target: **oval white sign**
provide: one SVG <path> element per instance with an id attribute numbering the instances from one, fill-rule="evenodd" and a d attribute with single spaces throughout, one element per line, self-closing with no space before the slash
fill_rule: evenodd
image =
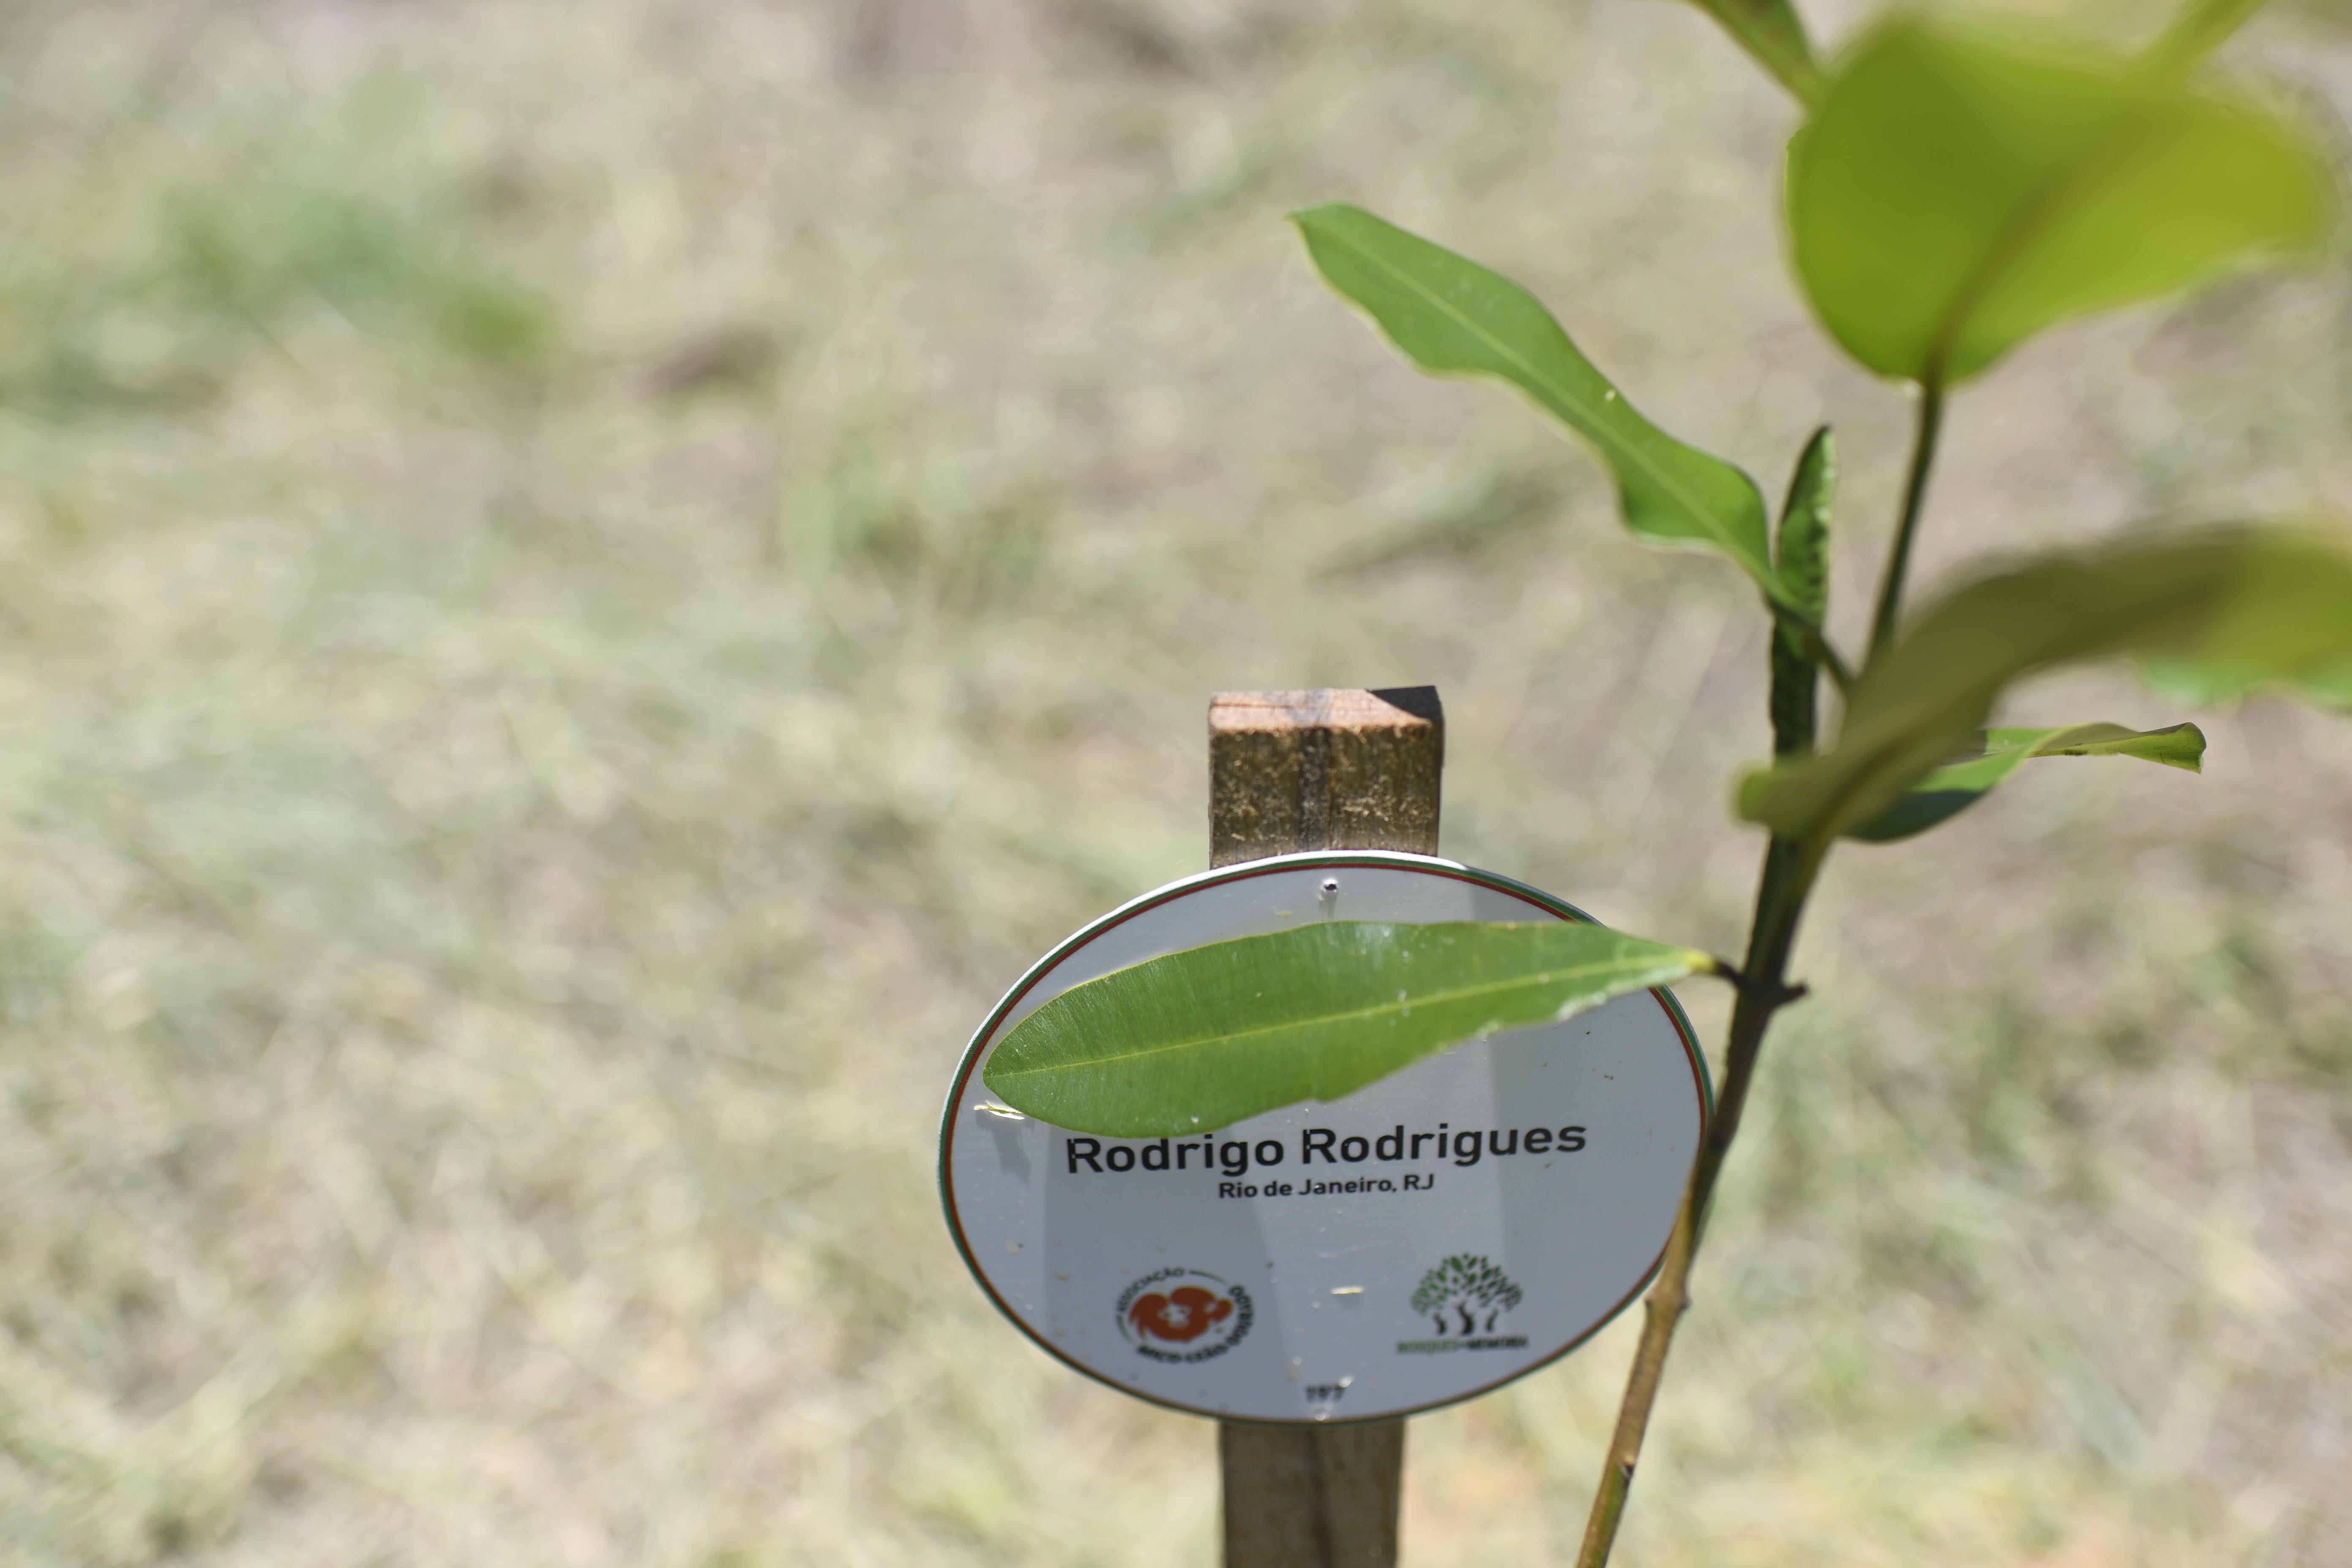
<path id="1" fill-rule="evenodd" d="M 1039 963 L 994 1010 L 964 1056 L 947 1101 L 940 1155 L 946 1216 L 968 1265 L 999 1308 L 1042 1347 L 1079 1370 L 1143 1399 L 1210 1416 L 1272 1423 L 1391 1419 L 1481 1394 L 1565 1354 L 1633 1300 L 1661 1259 L 1709 1109 L 1706 1070 L 1685 1017 L 1664 990 L 1628 995 L 1578 1017 L 1466 1043 L 1334 1102 L 1298 1104 L 1192 1138 L 1111 1140 L 1052 1127 L 1002 1107 L 981 1079 L 990 1051 L 1026 1015 L 1070 986 L 1161 954 L 1324 919 L 1416 922 L 1586 919 L 1570 906 L 1513 880 L 1433 858 L 1353 850 L 1275 857 L 1192 877 L 1136 900 L 1076 934 Z"/>

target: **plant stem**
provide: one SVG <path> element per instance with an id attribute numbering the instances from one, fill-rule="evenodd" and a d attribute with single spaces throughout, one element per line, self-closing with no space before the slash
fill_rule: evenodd
<path id="1" fill-rule="evenodd" d="M 1786 984 L 1786 963 L 1803 907 L 1822 855 L 1799 840 L 1772 839 L 1761 868 L 1756 913 L 1732 1022 L 1726 1073 L 1713 1118 L 1693 1167 L 1656 1282 L 1645 1299 L 1643 1327 L 1576 1568 L 1605 1568 L 1623 1513 L 1674 1334 L 1690 1303 L 1689 1275 L 1701 1241 L 1716 1184 L 1738 1130 L 1767 1029 L 1775 1012 L 1791 999 Z"/>
<path id="2" fill-rule="evenodd" d="M 1928 480 L 1935 459 L 1943 417 L 1945 393 L 1942 374 L 1932 371 L 1923 384 L 1903 510 L 1880 589 L 1866 663 L 1874 663 L 1893 644 L 1915 538 L 1923 511 Z"/>
<path id="3" fill-rule="evenodd" d="M 1822 626 L 1801 620 L 1774 607 L 1776 627 L 1784 628 L 1795 637 L 1815 667 L 1830 676 L 1841 693 L 1850 690 L 1855 676 Z"/>

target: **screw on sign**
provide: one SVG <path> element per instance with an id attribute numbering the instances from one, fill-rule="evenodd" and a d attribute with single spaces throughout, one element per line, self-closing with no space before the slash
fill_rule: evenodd
<path id="1" fill-rule="evenodd" d="M 1212 707 L 1212 870 L 1139 898 L 1078 932 L 1034 967 L 983 1024 L 960 1066 L 941 1126 L 942 1194 L 950 1228 L 977 1280 L 1013 1324 L 1072 1368 L 1141 1399 L 1219 1420 L 1227 1568 L 1394 1564 L 1404 1416 L 1487 1392 L 1564 1355 L 1633 1300 L 1661 1258 L 1707 1112 L 1704 1064 L 1671 995 L 1636 989 L 1591 1011 L 1468 1040 L 1361 1088 L 1192 1129 L 1066 1128 L 1003 1104 L 983 1079 L 994 1051 L 1026 1022 L 1099 977 L 1241 938 L 1298 931 L 1318 944 L 1345 923 L 1537 922 L 1556 931 L 1590 923 L 1572 907 L 1508 879 L 1435 858 L 1443 719 L 1433 690 L 1224 695 Z"/>

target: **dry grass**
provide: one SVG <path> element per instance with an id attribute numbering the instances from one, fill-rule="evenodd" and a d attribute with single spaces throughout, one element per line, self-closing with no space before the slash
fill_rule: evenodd
<path id="1" fill-rule="evenodd" d="M 1594 471 L 1502 399 L 1416 381 L 1314 286 L 1276 216 L 1300 201 L 1350 196 L 1486 255 L 1534 283 L 1661 419 L 1777 483 L 1807 428 L 1834 418 L 1852 454 L 1846 618 L 1891 500 L 1903 408 L 1823 349 L 1780 275 L 1771 202 L 1784 107 L 1681 6 L 1566 0 L 929 0 L 152 4 L 19 4 L 0 19 L 0 145 L 11 224 L 0 263 L 0 1557 L 35 1568 L 92 1564 L 1179 1564 L 1210 1561 L 1215 1506 L 1208 1428 L 1078 1384 L 991 1316 L 947 1245 L 929 1183 L 936 1101 L 969 1027 L 1030 956 L 1098 909 L 1202 860 L 1202 707 L 1213 688 L 1437 681 L 1453 716 L 1448 847 L 1648 932 L 1730 943 L 1754 846 L 1725 819 L 1725 778 L 1762 749 L 1756 615 L 1728 571 L 1625 543 Z M 1801 958 L 1819 996 L 1789 1019 L 1707 1258 L 1622 1557 L 1630 1564 L 2352 1563 L 2352 726 L 2262 705 L 2215 721 L 2209 776 L 2056 763 L 1939 837 L 1839 864 Z M 1995 375 L 1958 412 L 1925 565 L 2158 514 L 2352 504 L 2352 298 L 2338 269 L 2064 333 Z M 1406 1531 L 1415 1567 L 1559 1561 L 1578 1527 L 1627 1342 L 1622 1327 L 1568 1367 L 1413 1426 Z M 2269 67 L 2341 106 L 2352 44 L 2315 11 L 2265 23 Z M 2027 695 L 2025 716 L 2169 718 L 2118 679 L 2086 676 Z"/>

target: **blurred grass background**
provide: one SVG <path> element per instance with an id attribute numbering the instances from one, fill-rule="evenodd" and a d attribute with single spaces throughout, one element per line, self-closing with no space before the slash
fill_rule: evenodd
<path id="1" fill-rule="evenodd" d="M 1212 1429 L 1083 1384 L 991 1315 L 943 1235 L 930 1181 L 937 1102 L 971 1026 L 1036 952 L 1109 904 L 1205 863 L 1203 706 L 1213 689 L 1437 682 L 1451 715 L 1447 851 L 1545 885 L 1635 931 L 1735 946 L 1756 847 L 1724 808 L 1730 771 L 1765 753 L 1759 616 L 1727 568 L 1632 546 L 1592 467 L 1502 397 L 1415 379 L 1314 283 L 1279 214 L 1346 197 L 1475 253 L 1537 287 L 1648 412 L 1778 486 L 1810 426 L 1833 419 L 1848 452 L 1841 620 L 1853 626 L 1893 503 L 1906 408 L 1823 346 L 1784 279 L 1773 213 L 1789 107 L 1691 10 L 1638 0 L 18 0 L 0 14 L 0 1558 L 32 1568 L 149 1564 L 1206 1564 L 1216 1529 Z M 1836 862 L 1800 957 L 1816 997 L 1787 1018 L 1716 1226 L 1621 1556 L 1629 1565 L 2352 1563 L 2352 725 L 2263 703 L 2210 720 L 2210 773 L 2053 763 L 1939 837 Z M 2352 506 L 2352 296 L 2340 265 L 2056 333 L 1960 402 L 1924 549 L 1927 581 L 1972 554 L 2168 518 Z M 1561 1561 L 1573 1550 L 1631 1337 L 1624 1323 L 1564 1366 L 1412 1426 L 1404 1533 L 1414 1568 Z M 2266 15 L 2232 58 L 2333 125 L 2352 95 L 2352 30 L 2311 5 Z M 2104 673 L 2027 692 L 2018 721 L 2178 717 Z M 2122 4 L 2030 6 L 2073 21 L 2147 26 Z M 1808 8 L 1833 38 L 1859 8 Z"/>

